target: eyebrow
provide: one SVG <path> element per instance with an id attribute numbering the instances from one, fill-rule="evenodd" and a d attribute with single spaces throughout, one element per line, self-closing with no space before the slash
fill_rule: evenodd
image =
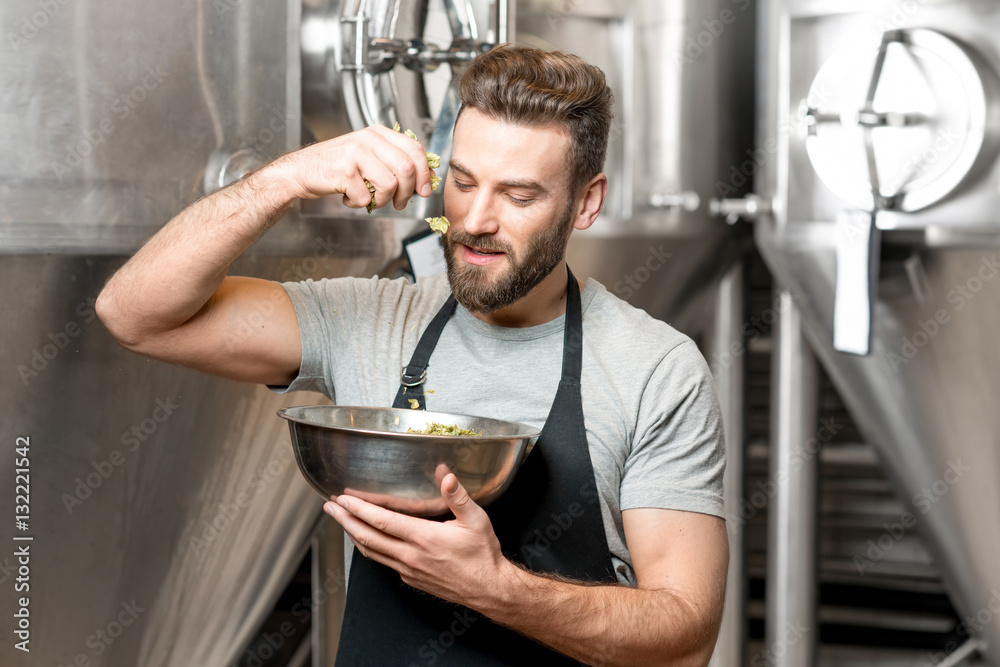
<path id="1" fill-rule="evenodd" d="M 547 194 L 549 190 L 540 183 L 531 179 L 513 179 L 499 182 L 502 187 L 521 189 L 543 194 Z M 449 160 L 449 168 L 454 170 L 470 178 L 475 178 L 469 169 L 453 159 Z"/>

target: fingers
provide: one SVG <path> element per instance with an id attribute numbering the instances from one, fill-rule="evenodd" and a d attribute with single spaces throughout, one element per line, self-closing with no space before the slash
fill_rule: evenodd
<path id="1" fill-rule="evenodd" d="M 310 199 L 332 194 L 341 194 L 344 205 L 354 208 L 369 207 L 374 194 L 374 207 L 381 207 L 392 201 L 397 209 L 402 209 L 415 192 L 428 197 L 431 193 L 431 171 L 427 164 L 427 158 L 420 143 L 402 134 L 381 126 L 371 127 L 303 148 L 283 160 L 287 177 L 297 185 L 297 197 Z M 374 189 L 374 193 L 369 190 L 369 183 Z"/>
<path id="2" fill-rule="evenodd" d="M 356 497 L 374 505 L 396 512 L 412 515 L 432 516 L 436 514 L 442 514 L 448 512 L 448 507 L 442 498 L 400 498 L 387 494 L 372 493 L 345 487 L 344 495 Z M 437 479 L 438 487 L 441 479 Z"/>
<path id="3" fill-rule="evenodd" d="M 439 488 L 440 488 L 445 476 L 451 473 L 450 469 L 447 464 L 441 463 L 436 466 L 435 471 L 435 481 Z"/>
<path id="4" fill-rule="evenodd" d="M 370 204 L 373 194 L 369 189 L 364 176 L 358 170 L 352 177 L 347 179 L 344 189 L 343 198 L 344 205 L 353 208 L 364 208 Z M 383 188 L 382 205 L 386 203 L 388 195 L 384 194 L 386 188 Z M 379 195 L 378 186 L 374 194 L 378 206 Z"/>
<path id="5" fill-rule="evenodd" d="M 350 179 L 350 202 L 345 201 L 345 204 L 353 208 L 363 208 L 369 206 L 374 196 L 374 208 L 379 208 L 387 204 L 397 189 L 397 179 L 391 168 L 372 151 L 367 148 L 359 148 L 358 153 L 358 167 L 354 177 Z M 368 187 L 367 183 L 371 183 L 376 190 L 372 193 Z"/>
<path id="6" fill-rule="evenodd" d="M 422 145 L 403 134 L 382 126 L 373 126 L 368 130 L 385 140 L 386 154 L 378 153 L 393 170 L 399 181 L 399 190 L 394 202 L 400 209 L 414 192 L 426 197 L 431 194 L 431 170 L 428 166 L 426 154 Z M 395 148 L 398 153 L 388 151 L 389 146 Z"/>
<path id="7" fill-rule="evenodd" d="M 404 515 L 377 506 L 358 498 L 342 495 L 336 499 L 335 503 L 327 503 L 327 505 L 333 504 L 345 510 L 352 516 L 379 532 L 394 537 L 406 540 L 411 540 L 418 529 L 414 522 L 420 520 Z"/>
<path id="8" fill-rule="evenodd" d="M 484 510 L 472 500 L 465 488 L 460 483 L 457 477 L 452 473 L 448 473 L 441 481 L 441 494 L 458 521 L 465 522 L 478 521 L 484 514 Z"/>
<path id="9" fill-rule="evenodd" d="M 397 538 L 380 531 L 366 522 L 358 518 L 337 502 L 329 502 L 324 505 L 324 510 L 339 523 L 361 553 L 367 557 L 392 567 L 397 567 L 399 563 L 399 554 L 405 547 L 405 543 Z"/>

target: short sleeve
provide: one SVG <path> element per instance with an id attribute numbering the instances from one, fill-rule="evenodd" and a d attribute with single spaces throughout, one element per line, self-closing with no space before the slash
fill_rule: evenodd
<path id="1" fill-rule="evenodd" d="M 707 364 L 693 341 L 688 340 L 673 348 L 663 359 L 650 376 L 642 395 L 633 445 L 625 463 L 620 493 L 621 509 L 656 508 L 690 511 L 724 517 L 723 478 L 725 467 L 725 447 L 723 429 L 714 383 Z"/>
<path id="2" fill-rule="evenodd" d="M 287 386 L 268 385 L 269 389 L 277 394 L 293 391 L 317 391 L 336 401 L 335 390 L 333 384 L 334 354 L 346 354 L 344 346 L 349 344 L 349 336 L 345 336 L 345 327 L 337 327 L 338 322 L 354 324 L 361 318 L 373 296 L 376 283 L 375 279 L 342 278 L 280 283 L 291 301 L 296 317 L 301 340 L 302 356 L 298 376 Z"/>

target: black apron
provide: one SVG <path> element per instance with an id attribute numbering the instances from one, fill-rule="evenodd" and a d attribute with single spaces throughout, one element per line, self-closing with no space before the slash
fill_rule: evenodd
<path id="1" fill-rule="evenodd" d="M 524 461 L 507 491 L 486 509 L 506 557 L 534 571 L 594 582 L 617 583 L 612 565 L 587 442 L 581 399 L 582 320 L 579 285 L 569 269 L 561 382 L 543 429 L 530 455 Z M 344 618 L 336 667 L 408 667 L 422 665 L 579 665 L 580 663 L 500 625 L 463 606 L 455 605 L 405 585 L 396 571 L 367 558 L 354 549 Z M 442 331 L 457 304 L 451 295 L 422 335 L 409 364 L 401 371 L 401 384 L 393 408 L 410 408 L 409 399 L 418 399 L 420 409 L 426 409 L 422 385 L 428 361 Z"/>

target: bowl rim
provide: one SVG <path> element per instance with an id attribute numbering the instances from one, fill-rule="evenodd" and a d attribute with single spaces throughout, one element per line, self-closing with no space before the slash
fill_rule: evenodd
<path id="1" fill-rule="evenodd" d="M 346 426 L 338 426 L 317 423 L 287 414 L 288 411 L 312 408 L 370 409 L 378 409 L 392 412 L 397 411 L 403 413 L 418 412 L 408 408 L 389 408 L 378 406 L 317 404 L 313 405 L 290 406 L 276 410 L 278 416 L 290 422 L 303 425 L 362 434 L 402 436 L 404 438 L 428 438 L 454 441 L 457 438 L 475 438 L 477 442 L 500 441 L 509 441 L 513 439 L 522 439 L 535 440 L 540 436 L 541 430 L 525 423 L 461 413 L 452 413 L 432 411 L 418 411 L 430 415 L 440 415 L 471 418 L 472 419 L 485 419 L 512 424 L 525 429 L 526 433 L 505 435 L 458 436 L 439 434 L 431 434 L 388 431 Z"/>

